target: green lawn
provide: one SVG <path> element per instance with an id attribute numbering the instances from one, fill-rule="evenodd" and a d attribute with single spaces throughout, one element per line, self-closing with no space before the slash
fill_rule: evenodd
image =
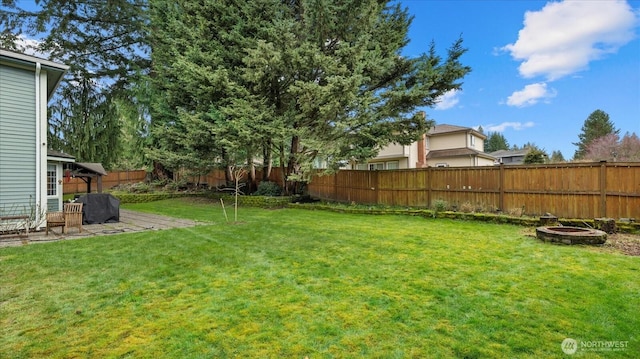
<path id="1" fill-rule="evenodd" d="M 561 342 L 568 337 L 592 346 L 602 342 L 620 342 L 627 347 L 606 351 L 582 347 L 574 357 L 640 357 L 640 259 L 593 248 L 544 244 L 527 234 L 532 230 L 513 226 L 401 216 L 355 215 L 291 209 L 271 210 L 240 208 L 238 224 L 226 224 L 220 205 L 213 203 L 172 200 L 126 207 L 192 218 L 211 223 L 191 228 L 109 236 L 0 249 L 0 358 L 80 357 L 167 358 L 451 358 L 544 358 L 563 357 Z"/>

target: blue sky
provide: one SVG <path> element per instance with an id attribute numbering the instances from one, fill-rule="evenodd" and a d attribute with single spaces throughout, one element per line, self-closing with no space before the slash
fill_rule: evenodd
<path id="1" fill-rule="evenodd" d="M 553 1 L 521 0 L 399 0 L 414 17 L 409 36 L 410 42 L 403 52 L 408 56 L 416 56 L 427 51 L 431 42 L 435 42 L 438 52 L 446 57 L 446 49 L 461 36 L 468 51 L 462 58 L 462 62 L 472 68 L 472 72 L 465 78 L 462 90 L 444 97 L 437 108 L 426 109 L 428 117 L 440 124 L 449 124 L 476 128 L 481 125 L 485 132 L 501 132 L 510 144 L 521 146 L 530 141 L 548 152 L 560 150 L 566 159 L 573 158 L 581 128 L 590 113 L 598 109 L 605 111 L 623 136 L 626 132 L 640 134 L 640 0 L 587 0 Z M 20 5 L 27 6 L 32 2 L 19 0 Z"/>
<path id="2" fill-rule="evenodd" d="M 461 59 L 464 64 L 472 67 L 472 71 L 464 80 L 462 91 L 445 96 L 437 108 L 427 110 L 428 117 L 440 124 L 450 124 L 476 128 L 481 125 L 485 132 L 500 131 L 510 144 L 522 145 L 530 141 L 550 153 L 555 150 L 561 151 L 565 159 L 571 159 L 576 149 L 575 143 L 588 116 L 597 109 L 605 111 L 623 136 L 626 132 L 640 134 L 640 40 L 638 36 L 640 21 L 640 1 L 594 0 L 555 1 L 457 0 L 401 0 L 402 5 L 407 7 L 414 18 L 409 35 L 411 41 L 404 51 L 404 55 L 413 56 L 427 51 L 431 40 L 435 41 L 438 52 L 444 56 L 448 47 L 461 36 L 468 51 Z"/>

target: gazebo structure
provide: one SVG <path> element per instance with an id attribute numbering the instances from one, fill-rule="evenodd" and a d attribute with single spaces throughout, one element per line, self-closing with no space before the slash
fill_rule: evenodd
<path id="1" fill-rule="evenodd" d="M 107 173 L 101 163 L 88 163 L 75 162 L 67 164 L 67 173 L 66 171 L 65 176 L 81 178 L 87 185 L 87 193 L 91 193 L 91 184 L 94 178 L 97 180 L 97 193 L 102 193 L 102 176 L 107 175 Z"/>

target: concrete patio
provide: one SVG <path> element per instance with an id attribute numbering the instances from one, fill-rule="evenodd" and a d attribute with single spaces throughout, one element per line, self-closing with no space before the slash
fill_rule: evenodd
<path id="1" fill-rule="evenodd" d="M 50 229 L 49 236 L 44 229 L 34 232 L 29 232 L 28 236 L 23 233 L 19 234 L 0 235 L 0 247 L 15 246 L 81 238 L 147 231 L 161 230 L 175 228 L 191 227 L 197 225 L 198 222 L 190 220 L 174 218 L 152 214 L 133 211 L 124 209 L 120 209 L 119 216 L 119 222 L 113 223 L 83 225 L 82 233 L 78 232 L 77 228 L 69 228 L 66 235 L 62 234 L 62 227 Z"/>

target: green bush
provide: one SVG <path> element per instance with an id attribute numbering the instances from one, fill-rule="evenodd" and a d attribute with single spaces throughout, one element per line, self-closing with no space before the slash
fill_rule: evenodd
<path id="1" fill-rule="evenodd" d="M 445 211 L 448 209 L 449 205 L 447 201 L 440 199 L 433 201 L 432 207 L 436 212 L 440 212 Z"/>
<path id="2" fill-rule="evenodd" d="M 129 190 L 133 193 L 148 193 L 152 190 L 151 189 L 150 185 L 144 182 L 139 182 L 132 185 Z"/>
<path id="3" fill-rule="evenodd" d="M 237 196 L 239 206 L 248 206 L 266 208 L 278 208 L 285 207 L 291 203 L 293 197 L 285 196 L 276 197 L 270 196 Z M 225 203 L 232 204 L 235 202 L 235 196 L 226 194 L 221 196 L 216 196 L 223 199 Z"/>
<path id="4" fill-rule="evenodd" d="M 121 204 L 130 203 L 144 203 L 157 201 L 171 198 L 184 197 L 191 197 L 197 195 L 192 193 L 172 193 L 162 192 L 141 194 L 137 193 L 129 193 L 115 192 L 111 195 L 119 199 Z"/>
<path id="5" fill-rule="evenodd" d="M 263 196 L 280 196 L 282 192 L 281 188 L 280 187 L 277 183 L 269 181 L 262 181 L 258 186 L 257 190 L 254 195 Z"/>

